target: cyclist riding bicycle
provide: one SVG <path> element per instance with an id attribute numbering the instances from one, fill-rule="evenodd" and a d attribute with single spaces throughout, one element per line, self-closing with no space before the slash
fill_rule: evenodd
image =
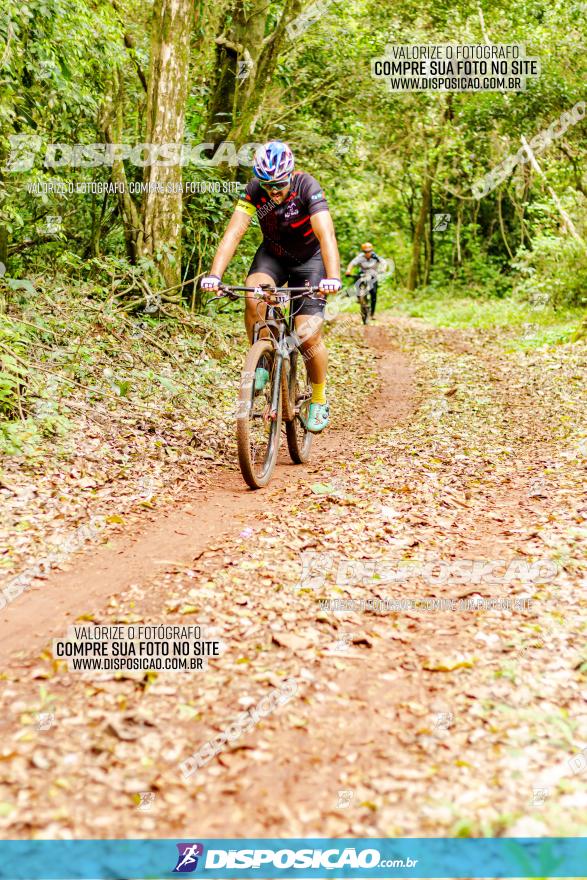
<path id="1" fill-rule="evenodd" d="M 377 301 L 378 279 L 378 275 L 386 271 L 387 267 L 386 261 L 374 252 L 373 246 L 370 242 L 366 242 L 361 245 L 361 253 L 352 259 L 349 264 L 345 273 L 347 276 L 352 275 L 351 269 L 356 266 L 360 269 L 362 274 L 366 275 L 370 281 L 371 315 L 374 315 Z"/>
<path id="2" fill-rule="evenodd" d="M 322 328 L 327 294 L 339 291 L 341 287 L 339 254 L 334 227 L 325 196 L 319 183 L 308 172 L 294 171 L 294 156 L 288 145 L 275 140 L 257 148 L 253 164 L 254 178 L 250 180 L 235 209 L 216 252 L 209 274 L 201 280 L 203 290 L 218 290 L 222 277 L 255 213 L 263 234 L 263 240 L 254 256 L 245 285 L 259 287 L 264 284 L 280 287 L 286 284 L 290 287 L 317 286 L 324 298 L 317 299 L 302 297 L 292 299 L 291 308 L 295 323 L 295 329 L 312 387 L 312 397 L 308 415 L 307 430 L 317 434 L 329 425 L 329 408 L 326 397 L 327 350 L 322 339 Z M 245 299 L 245 326 L 251 342 L 255 323 L 264 318 L 266 308 L 252 293 Z M 256 370 L 255 391 L 261 391 L 269 379 L 268 370 L 261 367 Z"/>

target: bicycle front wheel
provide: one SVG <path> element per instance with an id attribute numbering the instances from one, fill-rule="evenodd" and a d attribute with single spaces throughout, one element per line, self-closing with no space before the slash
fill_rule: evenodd
<path id="1" fill-rule="evenodd" d="M 369 320 L 370 316 L 370 305 L 368 299 L 368 293 L 364 293 L 360 301 L 360 306 L 361 316 L 363 324 L 367 324 Z"/>
<path id="2" fill-rule="evenodd" d="M 272 344 L 269 340 L 263 339 L 256 342 L 250 349 L 246 358 L 242 375 L 238 401 L 237 418 L 237 443 L 239 464 L 243 477 L 250 488 L 257 489 L 264 487 L 269 481 L 276 464 L 280 441 L 282 414 L 281 387 L 278 388 L 277 407 L 272 412 L 272 396 L 277 362 Z M 255 390 L 256 378 L 258 369 L 268 370 L 269 378 L 262 389 Z"/>
<path id="3" fill-rule="evenodd" d="M 293 351 L 290 357 L 289 393 L 290 401 L 290 408 L 293 413 L 293 418 L 286 422 L 286 433 L 288 449 L 293 462 L 297 464 L 304 464 L 309 458 L 313 435 L 305 429 L 309 413 L 309 408 L 311 397 L 311 386 L 307 377 L 305 367 L 298 356 L 298 351 Z"/>

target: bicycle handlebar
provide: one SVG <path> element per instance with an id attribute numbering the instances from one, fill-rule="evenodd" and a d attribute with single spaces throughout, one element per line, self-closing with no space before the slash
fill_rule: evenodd
<path id="1" fill-rule="evenodd" d="M 290 295 L 287 298 L 291 300 L 304 297 L 320 300 L 326 298 L 323 294 L 316 296 L 319 291 L 317 286 L 310 287 L 310 286 L 290 288 L 288 287 L 269 287 L 264 285 L 254 286 L 236 286 L 219 284 L 217 292 L 209 291 L 214 294 L 208 302 L 216 300 L 225 295 L 232 299 L 247 297 L 238 295 L 237 291 L 261 294 L 255 297 L 261 301 L 265 300 L 271 304 L 270 300 L 278 293 L 285 293 Z"/>
<path id="2" fill-rule="evenodd" d="M 290 293 L 294 292 L 309 295 L 311 295 L 319 291 L 319 286 L 291 287 L 271 287 L 267 285 L 249 286 L 236 286 L 220 284 L 218 290 L 229 292 L 237 291 L 252 292 L 259 291 L 270 294 L 283 292 Z"/>

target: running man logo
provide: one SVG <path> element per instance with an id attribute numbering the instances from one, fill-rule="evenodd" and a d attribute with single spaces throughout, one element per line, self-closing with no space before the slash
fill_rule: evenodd
<path id="1" fill-rule="evenodd" d="M 20 134 L 9 136 L 11 151 L 5 170 L 12 172 L 18 172 L 31 170 L 34 164 L 35 157 L 41 148 L 43 142 L 41 137 L 37 135 Z"/>
<path id="2" fill-rule="evenodd" d="M 333 563 L 333 554 L 326 552 L 304 551 L 301 555 L 302 570 L 299 581 L 296 587 L 297 590 L 306 589 L 314 590 L 323 588 L 326 578 L 326 574 L 332 569 Z"/>
<path id="3" fill-rule="evenodd" d="M 434 215 L 433 228 L 433 232 L 441 232 L 446 231 L 450 223 L 451 217 L 450 213 L 442 214 L 444 213 L 437 213 Z"/>
<path id="4" fill-rule="evenodd" d="M 454 717 L 452 712 L 440 712 L 436 714 L 434 729 L 446 731 L 452 726 Z"/>
<path id="5" fill-rule="evenodd" d="M 38 713 L 36 717 L 36 726 L 37 730 L 41 731 L 45 731 L 49 730 L 53 726 L 55 719 L 54 713 Z"/>
<path id="6" fill-rule="evenodd" d="M 354 790 L 338 790 L 338 795 L 337 808 L 344 809 L 349 808 L 354 797 Z"/>
<path id="7" fill-rule="evenodd" d="M 137 792 L 140 799 L 139 803 L 136 808 L 141 811 L 149 811 L 154 803 L 155 799 L 155 793 L 151 791 Z"/>
<path id="8" fill-rule="evenodd" d="M 353 137 L 346 135 L 338 135 L 334 145 L 334 154 L 337 158 L 341 158 L 344 155 L 349 152 L 353 143 Z"/>
<path id="9" fill-rule="evenodd" d="M 190 873 L 196 870 L 198 863 L 198 859 L 203 855 L 204 847 L 202 843 L 178 843 L 176 845 L 179 853 L 177 863 L 173 871 L 175 873 Z"/>
<path id="10" fill-rule="evenodd" d="M 37 227 L 39 231 L 48 235 L 54 235 L 60 233 L 62 230 L 62 219 L 61 215 L 48 215 L 45 219 L 43 226 Z"/>
<path id="11" fill-rule="evenodd" d="M 340 638 L 331 644 L 330 649 L 332 651 L 346 651 L 352 644 L 355 634 L 346 632 L 341 634 Z"/>
<path id="12" fill-rule="evenodd" d="M 533 788 L 533 798 L 531 804 L 533 806 L 544 806 L 545 802 L 548 797 L 550 792 L 550 788 Z"/>
<path id="13" fill-rule="evenodd" d="M 149 314 L 153 314 L 159 311 L 162 307 L 162 303 L 161 294 L 157 292 L 147 292 L 144 307 L 144 311 Z"/>
<path id="14" fill-rule="evenodd" d="M 571 768 L 574 774 L 578 774 L 583 773 L 586 768 L 587 770 L 587 746 L 583 750 L 568 760 L 569 765 Z"/>
<path id="15" fill-rule="evenodd" d="M 236 78 L 240 81 L 244 81 L 249 77 L 251 72 L 254 67 L 254 63 L 250 55 L 246 49 L 244 59 L 237 62 L 237 73 Z"/>

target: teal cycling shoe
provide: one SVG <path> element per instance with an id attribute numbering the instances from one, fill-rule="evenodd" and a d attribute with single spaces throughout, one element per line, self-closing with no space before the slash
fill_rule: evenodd
<path id="1" fill-rule="evenodd" d="M 269 380 L 269 374 L 268 370 L 263 367 L 257 367 L 255 374 L 255 384 L 254 388 L 255 392 L 262 392 L 266 385 Z"/>
<path id="2" fill-rule="evenodd" d="M 310 405 L 308 418 L 306 426 L 307 430 L 312 433 L 318 433 L 320 432 L 329 425 L 329 403 L 322 404 L 312 402 Z"/>

